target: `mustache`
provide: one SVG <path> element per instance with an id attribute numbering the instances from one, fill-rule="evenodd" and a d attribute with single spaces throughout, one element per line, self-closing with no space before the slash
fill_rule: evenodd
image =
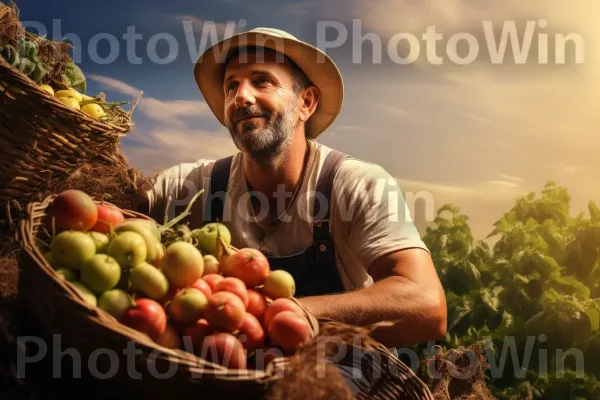
<path id="1" fill-rule="evenodd" d="M 231 119 L 235 123 L 242 119 L 254 117 L 269 117 L 269 113 L 263 110 L 256 106 L 250 106 L 252 107 L 238 108 L 233 111 Z"/>

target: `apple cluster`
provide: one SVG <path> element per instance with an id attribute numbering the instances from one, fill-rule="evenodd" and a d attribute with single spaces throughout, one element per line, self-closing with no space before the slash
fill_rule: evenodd
<path id="1" fill-rule="evenodd" d="M 46 210 L 46 227 L 52 239 L 46 244 L 40 239 L 40 249 L 46 260 L 59 276 L 79 292 L 86 303 L 111 315 L 116 321 L 140 332 L 162 347 L 191 351 L 211 362 L 235 369 L 248 369 L 250 357 L 259 350 L 281 349 L 280 354 L 292 354 L 311 339 L 312 331 L 303 309 L 292 299 L 295 293 L 294 278 L 285 270 L 271 270 L 268 260 L 260 250 L 251 248 L 235 249 L 231 246 L 231 236 L 226 225 L 212 222 L 192 232 L 195 241 L 179 241 L 164 243 L 160 225 L 151 219 L 127 218 L 121 209 L 103 202 L 97 202 L 80 190 L 66 190 L 56 196 Z"/>

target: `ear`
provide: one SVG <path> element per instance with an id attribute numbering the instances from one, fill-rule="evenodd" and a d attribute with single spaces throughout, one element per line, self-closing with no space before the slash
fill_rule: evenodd
<path id="1" fill-rule="evenodd" d="M 305 89 L 301 95 L 300 99 L 299 108 L 299 117 L 300 121 L 306 122 L 312 115 L 315 111 L 317 107 L 320 97 L 320 92 L 318 88 L 314 85 Z"/>

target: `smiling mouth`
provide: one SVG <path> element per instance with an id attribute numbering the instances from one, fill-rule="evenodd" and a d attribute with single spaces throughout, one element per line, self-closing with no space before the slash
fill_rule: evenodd
<path id="1" fill-rule="evenodd" d="M 254 117 L 249 117 L 238 120 L 237 123 L 238 123 L 254 119 L 265 118 L 262 116 L 252 116 Z"/>

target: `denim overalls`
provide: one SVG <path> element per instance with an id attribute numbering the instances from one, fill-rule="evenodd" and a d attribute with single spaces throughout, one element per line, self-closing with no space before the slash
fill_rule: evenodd
<path id="1" fill-rule="evenodd" d="M 344 292 L 344 290 L 335 259 L 334 245 L 329 231 L 330 203 L 333 181 L 338 168 L 346 155 L 336 150 L 332 150 L 326 158 L 318 179 L 316 191 L 323 196 L 314 196 L 313 227 L 313 242 L 311 246 L 296 254 L 285 256 L 267 256 L 272 270 L 284 269 L 294 277 L 296 285 L 295 297 L 311 296 Z M 226 193 L 233 155 L 216 161 L 212 170 L 204 216 L 204 223 L 222 221 L 225 197 L 217 195 Z M 320 215 L 321 207 L 326 207 L 325 216 L 318 220 L 314 217 Z M 325 199 L 326 204 L 321 204 L 319 198 Z"/>
<path id="2" fill-rule="evenodd" d="M 287 271 L 294 277 L 296 285 L 295 297 L 312 296 L 345 292 L 343 286 L 336 263 L 334 245 L 329 230 L 330 209 L 333 180 L 340 164 L 348 155 L 332 149 L 325 160 L 317 182 L 316 191 L 323 196 L 315 196 L 313 214 L 313 242 L 311 246 L 296 254 L 285 256 L 267 256 L 272 270 L 282 269 Z M 233 155 L 216 161 L 212 170 L 204 216 L 204 223 L 222 221 L 225 197 L 221 194 L 226 193 Z M 361 386 L 363 391 L 375 383 L 362 375 L 360 361 L 357 365 L 336 365 L 355 395 Z M 358 356 L 357 360 L 361 360 L 362 356 L 371 352 L 366 350 L 354 349 Z M 317 219 L 321 211 L 321 207 L 326 207 L 323 219 Z M 320 197 L 327 203 L 322 204 L 318 201 Z M 392 353 L 398 356 L 394 348 Z"/>

